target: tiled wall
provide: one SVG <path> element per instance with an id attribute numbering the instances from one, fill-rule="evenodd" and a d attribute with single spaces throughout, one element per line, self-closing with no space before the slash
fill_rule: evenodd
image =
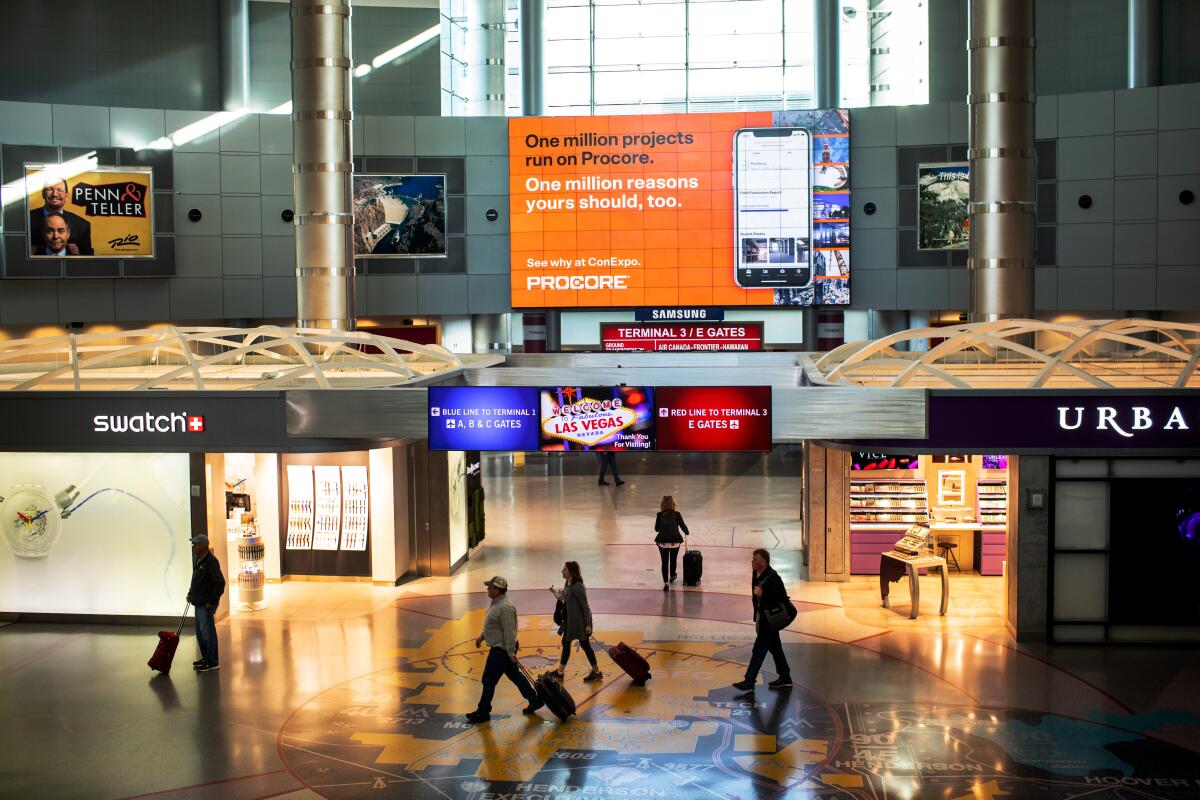
<path id="1" fill-rule="evenodd" d="M 1038 140 L 1038 260 L 1035 303 L 1038 311 L 1135 311 L 1200 309 L 1200 200 L 1185 206 L 1178 197 L 1185 188 L 1200 195 L 1200 84 L 1188 84 L 1149 89 L 1039 97 L 1035 133 Z M 966 141 L 966 108 L 960 104 L 935 103 L 925 106 L 855 110 L 852 117 L 853 254 L 851 291 L 853 308 L 900 309 L 964 309 L 968 301 L 964 255 L 927 254 L 916 251 L 914 163 L 964 154 Z M 864 215 L 862 206 L 873 201 L 880 210 L 873 216 Z M 1081 209 L 1078 199 L 1085 194 L 1093 198 L 1091 208 Z"/>
<path id="2" fill-rule="evenodd" d="M 1036 303 L 1039 311 L 1109 312 L 1200 309 L 1200 204 L 1182 205 L 1177 197 L 1185 188 L 1200 193 L 1200 83 L 1152 89 L 1041 97 L 1037 113 L 1039 225 Z M 13 279 L 0 282 L 0 324 L 67 322 L 291 318 L 295 312 L 293 227 L 279 218 L 291 204 L 291 134 L 287 116 L 250 116 L 168 153 L 173 173 L 170 224 L 174 240 L 174 278 Z M 354 150 L 360 171 L 443 171 L 448 177 L 448 258 L 359 261 L 359 314 L 372 315 L 500 313 L 508 310 L 508 216 L 506 119 L 368 115 L 354 120 Z M 927 106 L 853 110 L 852 169 L 854 242 L 852 268 L 853 309 L 965 310 L 967 281 L 964 254 L 921 254 L 915 247 L 915 163 L 962 157 L 967 139 L 965 106 L 936 102 Z M 0 103 L 0 143 L 48 142 L 64 147 L 125 148 L 151 140 L 204 115 L 198 113 Z M 1077 204 L 1082 193 L 1094 200 L 1086 211 Z M 191 208 L 202 210 L 200 223 L 186 219 Z M 876 203 L 877 214 L 862 213 L 866 202 Z M 487 222 L 487 209 L 498 211 L 497 221 Z"/>

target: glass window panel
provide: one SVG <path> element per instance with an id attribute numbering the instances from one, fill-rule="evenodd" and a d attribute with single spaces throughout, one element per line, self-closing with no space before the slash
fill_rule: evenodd
<path id="1" fill-rule="evenodd" d="M 693 66 L 747 64 L 782 64 L 783 52 L 782 38 L 778 33 L 770 34 L 738 35 L 726 33 L 714 35 L 692 36 L 689 57 L 690 62 Z"/>
<path id="2" fill-rule="evenodd" d="M 660 103 L 666 101 L 682 101 L 685 95 L 685 73 L 682 69 L 678 70 L 597 72 L 595 76 L 595 102 L 599 105 L 642 103 Z"/>
<path id="3" fill-rule="evenodd" d="M 1103 549 L 1108 547 L 1109 538 L 1108 527 L 1109 512 L 1108 485 L 1106 481 L 1062 481 L 1055 484 L 1055 547 L 1060 550 L 1075 549 Z"/>
<path id="4" fill-rule="evenodd" d="M 558 40 L 546 42 L 545 51 L 546 63 L 554 67 L 576 67 L 587 68 L 589 59 L 589 50 L 586 40 Z"/>
<path id="5" fill-rule="evenodd" d="M 597 6 L 595 13 L 595 35 L 597 39 L 606 38 L 628 38 L 638 36 L 683 36 L 685 32 L 685 6 L 681 4 L 659 4 L 640 6 Z"/>
<path id="6" fill-rule="evenodd" d="M 590 9 L 585 5 L 581 6 L 550 8 L 546 9 L 546 35 L 547 41 L 559 39 L 582 39 L 586 41 L 589 35 L 590 21 Z"/>
<path id="7" fill-rule="evenodd" d="M 778 32 L 783 28 L 782 5 L 779 0 L 736 0 L 736 2 L 694 2 L 689 5 L 688 28 L 691 33 L 701 35 L 723 33 L 757 33 Z"/>
<path id="8" fill-rule="evenodd" d="M 548 106 L 584 105 L 590 104 L 590 76 L 588 72 L 568 72 L 564 73 L 551 73 L 546 76 L 545 91 L 545 101 Z"/>
<path id="9" fill-rule="evenodd" d="M 656 37 L 636 39 L 597 39 L 594 44 L 595 54 L 595 65 L 599 67 L 618 64 L 627 65 L 677 65 L 682 66 L 685 60 L 685 40 L 681 37 Z"/>
<path id="10" fill-rule="evenodd" d="M 1107 556 L 1103 554 L 1057 554 L 1054 561 L 1054 619 L 1068 621 L 1104 621 L 1107 615 Z"/>
<path id="11" fill-rule="evenodd" d="M 689 88 L 692 99 L 711 98 L 758 98 L 765 97 L 782 98 L 782 67 L 768 67 L 766 68 L 742 68 L 698 69 L 692 70 Z"/>

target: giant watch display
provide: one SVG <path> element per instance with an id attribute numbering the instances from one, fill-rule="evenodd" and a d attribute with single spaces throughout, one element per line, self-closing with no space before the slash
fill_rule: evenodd
<path id="1" fill-rule="evenodd" d="M 44 486 L 28 483 L 13 486 L 3 500 L 4 530 L 7 539 L 15 554 L 24 558 L 40 558 L 46 556 L 57 539 L 61 529 L 61 516 L 57 505 Z"/>

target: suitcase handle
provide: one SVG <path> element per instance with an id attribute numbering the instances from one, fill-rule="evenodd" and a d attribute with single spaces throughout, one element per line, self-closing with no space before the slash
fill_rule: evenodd
<path id="1" fill-rule="evenodd" d="M 191 604 L 185 601 L 185 606 L 178 626 L 176 632 L 176 636 L 180 635 L 184 626 L 188 609 Z"/>

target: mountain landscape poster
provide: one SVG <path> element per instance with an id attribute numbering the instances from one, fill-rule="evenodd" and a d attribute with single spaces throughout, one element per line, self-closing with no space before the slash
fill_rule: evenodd
<path id="1" fill-rule="evenodd" d="M 918 164 L 918 250 L 967 250 L 969 241 L 968 203 L 969 195 L 969 175 L 967 162 Z"/>

